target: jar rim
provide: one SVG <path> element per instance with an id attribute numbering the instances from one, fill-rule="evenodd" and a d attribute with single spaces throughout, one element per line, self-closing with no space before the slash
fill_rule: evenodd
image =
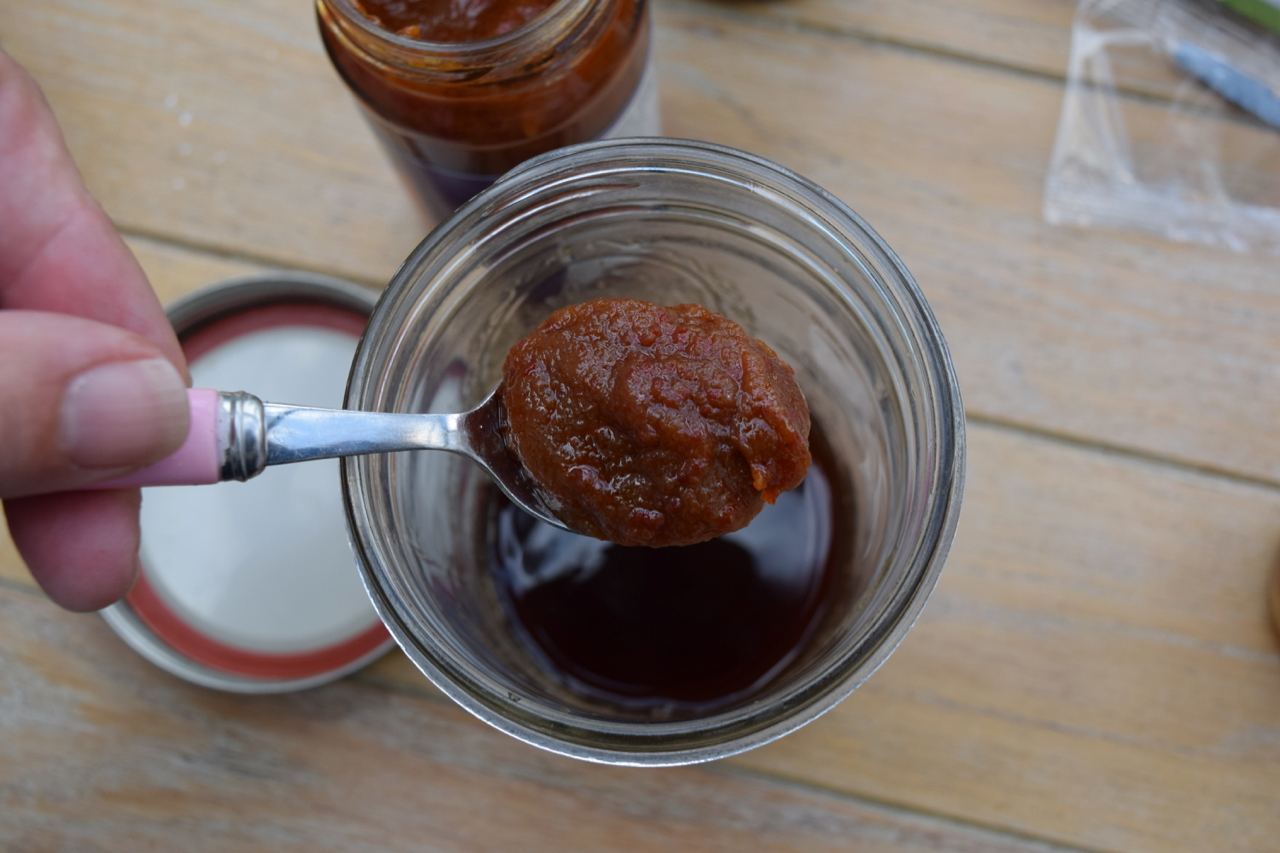
<path id="1" fill-rule="evenodd" d="M 357 27 L 363 35 L 404 55 L 429 56 L 441 62 L 466 61 L 480 63 L 502 60 L 517 61 L 526 54 L 535 54 L 548 44 L 559 42 L 565 33 L 599 14 L 607 0 L 557 0 L 532 19 L 519 27 L 491 38 L 465 42 L 440 42 L 403 36 L 378 26 L 357 8 L 352 0 L 316 0 L 318 7 L 336 10 L 342 14 L 343 20 Z M 401 63 L 404 67 L 419 71 L 426 70 L 418 63 Z"/>

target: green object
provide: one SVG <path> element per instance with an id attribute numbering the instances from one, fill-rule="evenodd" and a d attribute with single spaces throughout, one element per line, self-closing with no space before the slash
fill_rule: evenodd
<path id="1" fill-rule="evenodd" d="M 1280 34 L 1280 6 L 1270 0 L 1219 0 L 1219 2 L 1241 15 L 1275 32 Z"/>

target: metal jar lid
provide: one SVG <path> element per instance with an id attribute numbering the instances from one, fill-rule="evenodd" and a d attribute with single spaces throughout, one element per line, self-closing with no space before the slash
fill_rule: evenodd
<path id="1" fill-rule="evenodd" d="M 272 468 L 252 481 L 146 489 L 143 496 L 140 580 L 125 600 L 103 611 L 103 618 L 127 644 L 156 665 L 193 683 L 233 692 L 264 693 L 298 690 L 336 679 L 367 664 L 395 645 L 366 596 L 349 545 L 336 459 Z M 332 277 L 296 272 L 273 272 L 221 281 L 176 302 L 166 310 L 187 356 L 195 387 L 248 391 L 273 401 L 340 409 L 353 354 L 377 297 L 372 291 Z"/>

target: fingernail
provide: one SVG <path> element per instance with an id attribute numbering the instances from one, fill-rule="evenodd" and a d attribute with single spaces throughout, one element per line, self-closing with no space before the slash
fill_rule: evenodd
<path id="1" fill-rule="evenodd" d="M 64 449 L 72 463 L 87 468 L 113 468 L 149 464 L 175 451 L 186 438 L 189 422 L 189 411 L 184 380 L 166 359 L 157 359 L 108 363 L 91 369 L 72 379 L 64 393 L 61 412 L 60 435 Z"/>

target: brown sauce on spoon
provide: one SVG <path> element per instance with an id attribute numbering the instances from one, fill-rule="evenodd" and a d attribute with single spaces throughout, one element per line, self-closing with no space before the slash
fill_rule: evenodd
<path id="1" fill-rule="evenodd" d="M 505 439 L 559 518 L 574 530 L 624 545 L 671 546 L 703 542 L 746 526 L 763 508 L 803 480 L 810 464 L 808 407 L 791 370 L 770 348 L 724 317 L 692 303 L 668 307 L 633 299 L 599 299 L 560 309 L 509 351 L 503 367 L 502 395 L 508 421 Z"/>

